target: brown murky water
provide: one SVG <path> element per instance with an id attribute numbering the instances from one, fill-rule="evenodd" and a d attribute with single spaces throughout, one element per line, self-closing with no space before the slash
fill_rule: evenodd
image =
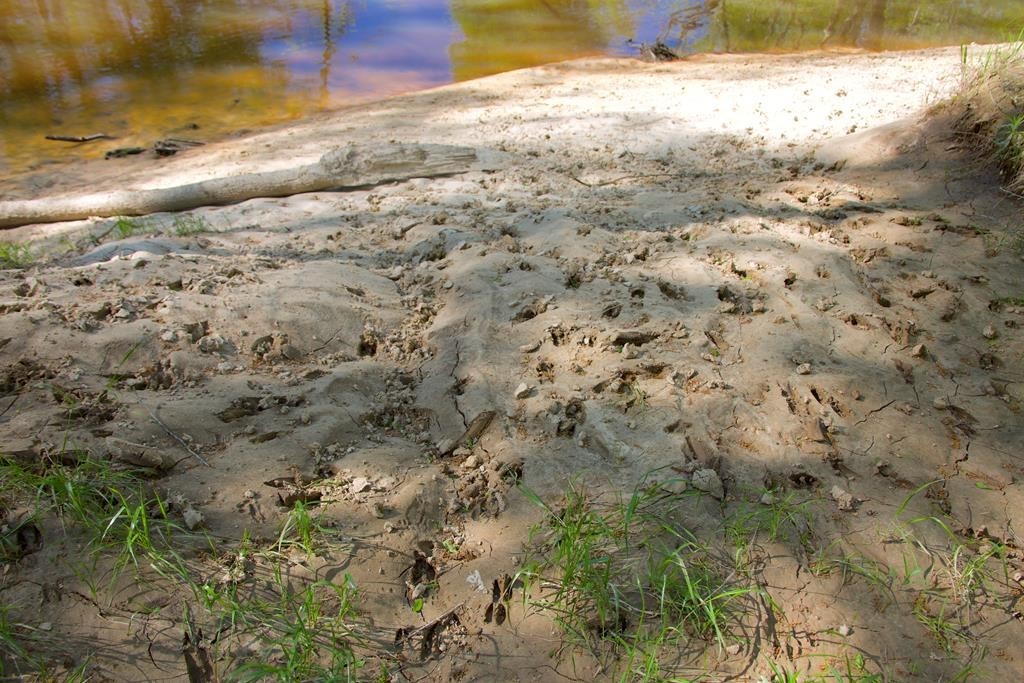
<path id="1" fill-rule="evenodd" d="M 863 0 L 676 0 L 238 0 L 6 0 L 0 8 L 0 175 L 9 177 L 77 158 L 94 158 L 119 147 L 150 147 L 158 139 L 173 137 L 209 141 L 348 104 L 542 63 L 595 54 L 638 54 L 630 39 L 649 43 L 660 40 L 683 52 L 804 50 L 824 47 L 903 48 L 1009 39 L 1024 26 L 1024 0 Z M 48 142 L 46 135 L 88 135 L 102 132 L 116 139 L 84 143 Z"/>

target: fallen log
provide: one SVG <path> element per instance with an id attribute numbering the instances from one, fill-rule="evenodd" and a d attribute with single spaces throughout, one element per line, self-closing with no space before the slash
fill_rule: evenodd
<path id="1" fill-rule="evenodd" d="M 130 189 L 81 195 L 0 202 L 0 229 L 30 224 L 79 220 L 92 217 L 135 216 L 161 212 L 180 211 L 206 206 L 231 204 L 259 197 L 279 197 L 311 192 L 368 186 L 407 179 L 450 175 L 472 170 L 477 159 L 476 150 L 466 147 L 432 144 L 397 144 L 357 145 L 351 144 L 325 153 L 316 163 L 277 171 L 248 173 L 165 188 L 147 189 Z"/>

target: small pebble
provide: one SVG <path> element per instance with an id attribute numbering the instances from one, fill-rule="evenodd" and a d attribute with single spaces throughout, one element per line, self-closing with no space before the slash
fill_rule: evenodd
<path id="1" fill-rule="evenodd" d="M 204 353 L 214 353 L 222 350 L 226 346 L 226 341 L 221 335 L 208 335 L 201 338 L 197 343 L 199 350 Z"/>
<path id="2" fill-rule="evenodd" d="M 291 344 L 287 343 L 281 346 L 280 352 L 283 357 L 289 360 L 297 360 L 301 358 L 303 354 L 298 348 Z"/>
<path id="3" fill-rule="evenodd" d="M 522 399 L 527 397 L 531 392 L 531 387 L 524 382 L 519 384 L 514 393 L 514 397 L 517 399 Z"/>
<path id="4" fill-rule="evenodd" d="M 189 530 L 194 530 L 204 523 L 204 515 L 189 505 L 183 512 L 182 514 L 185 525 Z"/>
<path id="5" fill-rule="evenodd" d="M 372 483 L 365 477 L 356 477 L 350 482 L 349 491 L 352 494 L 362 493 L 370 490 Z"/>
<path id="6" fill-rule="evenodd" d="M 710 469 L 701 469 L 694 472 L 691 476 L 691 482 L 694 488 L 708 493 L 718 500 L 724 499 L 724 488 L 720 478 L 714 470 Z"/>
<path id="7" fill-rule="evenodd" d="M 802 363 L 797 366 L 796 370 L 797 374 L 802 375 L 807 375 L 811 374 L 811 367 L 810 363 Z"/>
<path id="8" fill-rule="evenodd" d="M 982 334 L 985 338 L 990 340 L 994 339 L 999 335 L 995 329 L 992 325 L 987 325 L 982 329 Z"/>
<path id="9" fill-rule="evenodd" d="M 852 494 L 837 485 L 833 485 L 830 493 L 839 510 L 850 512 L 856 509 L 859 502 Z"/>

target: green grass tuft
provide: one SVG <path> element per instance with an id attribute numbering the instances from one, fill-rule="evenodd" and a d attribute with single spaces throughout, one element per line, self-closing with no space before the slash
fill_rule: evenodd
<path id="1" fill-rule="evenodd" d="M 277 545 L 278 552 L 282 552 L 288 547 L 298 547 L 307 555 L 315 555 L 322 542 L 323 528 L 318 520 L 312 516 L 306 503 L 297 501 L 287 515 L 278 538 Z"/>
<path id="2" fill-rule="evenodd" d="M 149 218 L 120 216 L 115 218 L 113 229 L 117 234 L 119 239 L 127 239 L 137 234 L 141 234 L 154 231 Z"/>
<path id="3" fill-rule="evenodd" d="M 693 643 L 698 650 L 712 642 L 724 649 L 743 610 L 750 607 L 762 590 L 756 585 L 740 583 L 728 557 L 723 557 L 686 528 L 680 519 L 687 494 L 671 492 L 657 485 L 641 485 L 627 498 L 605 501 L 574 485 L 569 486 L 559 507 L 551 507 L 522 484 L 520 491 L 544 511 L 544 520 L 532 530 L 530 553 L 519 574 L 531 605 L 551 615 L 570 643 L 612 663 L 621 671 L 621 680 L 666 681 Z"/>
<path id="4" fill-rule="evenodd" d="M 1024 190 L 1024 31 L 1016 41 L 1006 46 L 989 50 L 978 58 L 972 59 L 966 47 L 961 50 L 962 72 L 961 81 L 951 103 L 955 131 L 970 148 L 978 150 L 984 160 L 999 171 L 1008 189 L 1016 194 Z"/>
<path id="5" fill-rule="evenodd" d="M 358 590 L 347 573 L 339 582 L 298 578 L 290 572 L 293 563 L 282 551 L 299 549 L 310 555 L 328 546 L 330 540 L 304 503 L 297 503 L 287 515 L 278 540 L 262 550 L 246 531 L 238 547 L 220 560 L 216 542 L 187 530 L 174 519 L 168 503 L 143 478 L 79 451 L 67 451 L 30 465 L 0 456 L 0 489 L 5 499 L 23 504 L 31 510 L 26 520 L 58 520 L 71 544 L 85 551 L 67 563 L 97 603 L 109 604 L 120 589 L 119 578 L 130 576 L 141 585 L 181 596 L 186 629 L 198 626 L 191 634 L 194 643 L 203 640 L 203 633 L 218 633 L 225 643 L 207 642 L 223 671 L 220 680 L 241 681 L 357 680 L 364 661 L 354 650 L 365 641 L 356 633 Z M 44 672 L 47 662 L 32 655 L 32 650 L 52 651 L 60 647 L 53 643 L 35 648 L 31 629 L 10 618 L 7 606 L 0 606 L 0 678 L 9 673 Z M 66 680 L 83 680 L 88 663 L 67 674 Z"/>
<path id="6" fill-rule="evenodd" d="M 357 614 L 356 604 L 357 592 L 351 578 L 346 575 L 340 585 L 325 581 L 319 581 L 294 587 L 278 573 L 275 584 L 278 590 L 272 599 L 257 598 L 241 604 L 239 611 L 244 617 L 243 627 L 257 634 L 259 645 L 258 655 L 232 669 L 225 680 L 243 682 L 268 680 L 289 681 L 318 680 L 345 681 L 355 680 L 364 663 L 356 655 L 352 645 L 359 640 L 350 624 Z"/>
<path id="7" fill-rule="evenodd" d="M 8 242 L 0 242 L 0 267 L 12 269 L 18 269 L 27 267 L 34 261 L 34 257 L 29 246 L 25 244 Z"/>
<path id="8" fill-rule="evenodd" d="M 173 229 L 175 234 L 179 237 L 189 237 L 211 231 L 211 228 L 204 218 L 191 215 L 179 215 L 174 218 L 173 223 Z"/>

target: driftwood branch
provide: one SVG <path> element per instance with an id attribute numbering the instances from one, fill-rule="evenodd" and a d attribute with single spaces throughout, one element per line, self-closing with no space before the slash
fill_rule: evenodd
<path id="1" fill-rule="evenodd" d="M 379 145 L 351 145 L 328 152 L 316 163 L 279 171 L 249 173 L 159 189 L 133 189 L 74 196 L 0 202 L 0 229 L 29 224 L 78 220 L 94 217 L 133 216 L 170 211 L 181 211 L 203 206 L 231 204 L 258 197 L 279 197 L 311 192 L 374 185 L 413 178 L 434 177 L 465 172 L 475 168 L 478 157 L 472 148 L 432 144 L 383 144 Z"/>
<path id="2" fill-rule="evenodd" d="M 101 133 L 82 136 L 60 135 L 46 135 L 44 139 L 55 141 L 81 143 L 99 140 L 110 139 L 114 139 L 113 136 Z"/>

